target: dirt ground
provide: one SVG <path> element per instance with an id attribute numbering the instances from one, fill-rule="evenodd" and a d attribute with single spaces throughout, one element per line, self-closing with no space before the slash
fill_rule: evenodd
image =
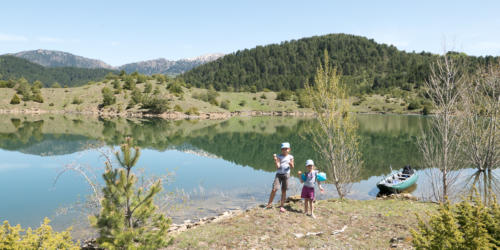
<path id="1" fill-rule="evenodd" d="M 366 249 L 411 248 L 411 238 L 410 229 L 416 226 L 416 213 L 423 214 L 427 211 L 433 211 L 438 207 L 434 204 L 408 200 L 370 200 L 366 201 L 334 199 L 316 202 L 315 209 L 316 219 L 302 213 L 304 208 L 302 201 L 290 202 L 286 205 L 287 212 L 281 214 L 278 208 L 266 209 L 262 207 L 255 208 L 228 219 L 199 226 L 176 235 L 173 243 L 169 248 L 173 249 L 182 248 L 221 249 L 234 248 L 255 249 L 270 248 L 318 248 L 341 249 Z"/>

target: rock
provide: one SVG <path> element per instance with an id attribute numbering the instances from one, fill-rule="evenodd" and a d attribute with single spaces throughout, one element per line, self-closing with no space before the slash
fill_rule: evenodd
<path id="1" fill-rule="evenodd" d="M 265 236 L 260 237 L 261 242 L 262 241 L 266 240 L 270 238 L 268 235 L 263 235 Z"/>
<path id="2" fill-rule="evenodd" d="M 345 225 L 341 228 L 343 229 L 337 230 L 332 231 L 332 235 L 335 235 L 343 232 L 347 229 L 347 225 Z"/>
<path id="3" fill-rule="evenodd" d="M 296 202 L 301 201 L 301 199 L 300 195 L 294 195 L 296 196 L 291 196 L 287 198 L 286 202 Z"/>
<path id="4" fill-rule="evenodd" d="M 397 248 L 399 246 L 396 244 L 391 244 L 391 248 Z"/>
<path id="5" fill-rule="evenodd" d="M 188 224 L 191 223 L 191 220 L 184 220 L 184 224 Z"/>
<path id="6" fill-rule="evenodd" d="M 294 235 L 297 239 L 302 238 L 305 236 L 303 233 L 293 233 Z"/>
<path id="7" fill-rule="evenodd" d="M 319 236 L 323 234 L 323 232 L 308 232 L 307 231 L 306 236 Z"/>

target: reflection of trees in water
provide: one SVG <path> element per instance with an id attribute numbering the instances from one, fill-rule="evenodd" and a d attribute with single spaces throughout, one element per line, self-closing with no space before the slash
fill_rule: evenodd
<path id="1" fill-rule="evenodd" d="M 43 120 L 29 121 L 11 120 L 17 132 L 4 134 L 0 130 L 0 147 L 21 151 L 36 145 L 45 145 L 45 150 L 50 151 L 54 154 L 66 153 L 70 150 L 80 151 L 85 149 L 83 145 L 88 144 L 88 140 L 100 140 L 109 145 L 118 145 L 124 142 L 127 136 L 132 137 L 140 147 L 163 151 L 163 150 L 181 148 L 185 145 L 190 145 L 237 164 L 267 171 L 276 171 L 271 159 L 272 153 L 279 153 L 279 142 L 288 141 L 292 144 L 292 153 L 296 158 L 297 170 L 301 170 L 306 159 L 319 159 L 318 155 L 313 148 L 311 143 L 300 136 L 309 126 L 314 126 L 314 121 L 289 118 L 269 117 L 261 118 L 235 118 L 224 121 L 211 121 L 183 120 L 175 121 L 156 119 L 148 119 L 134 120 L 122 118 L 110 119 L 100 118 L 94 121 L 99 129 L 90 127 L 87 119 L 62 119 L 61 134 L 42 134 Z M 417 132 L 425 121 L 421 118 L 414 116 L 370 116 L 359 116 L 360 128 L 360 134 L 362 141 L 360 147 L 363 153 L 364 164 L 361 173 L 361 178 L 366 179 L 371 176 L 387 174 L 390 170 L 389 165 L 396 169 L 408 164 L 417 166 L 419 157 L 415 142 Z M 317 160 L 317 165 L 321 169 L 321 161 Z M 36 153 L 43 154 L 41 147 Z M 88 133 L 92 137 L 80 135 Z M 42 144 L 45 140 L 52 143 Z"/>
<path id="2" fill-rule="evenodd" d="M 500 193 L 500 184 L 498 175 L 496 174 L 494 170 L 489 169 L 485 171 L 476 171 L 466 178 L 464 185 L 464 191 L 472 196 L 475 195 L 476 190 L 477 193 L 485 204 L 488 204 L 493 201 L 493 196 L 497 197 Z"/>

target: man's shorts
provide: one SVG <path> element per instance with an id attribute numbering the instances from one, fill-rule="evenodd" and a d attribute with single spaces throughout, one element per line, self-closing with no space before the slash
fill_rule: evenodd
<path id="1" fill-rule="evenodd" d="M 281 190 L 282 192 L 287 190 L 288 188 L 288 180 L 290 176 L 289 174 L 281 174 L 277 173 L 274 180 L 273 185 L 273 190 L 278 190 L 280 187 L 281 185 Z"/>

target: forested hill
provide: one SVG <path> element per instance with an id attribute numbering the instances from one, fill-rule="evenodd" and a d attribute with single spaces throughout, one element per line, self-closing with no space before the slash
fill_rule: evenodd
<path id="1" fill-rule="evenodd" d="M 118 73 L 116 71 L 105 69 L 91 69 L 67 67 L 49 68 L 30 62 L 27 60 L 13 56 L 9 56 L 0 56 L 0 80 L 18 79 L 18 78 L 23 77 L 30 82 L 37 80 L 41 81 L 45 86 L 49 86 L 56 82 L 62 86 L 66 86 L 70 87 L 83 85 L 90 81 L 97 81 L 102 79 L 110 72 Z"/>
<path id="2" fill-rule="evenodd" d="M 430 64 L 437 56 L 429 53 L 410 53 L 399 51 L 396 47 L 377 43 L 373 40 L 358 36 L 343 34 L 331 34 L 278 43 L 235 52 L 217 60 L 200 66 L 181 75 L 185 81 L 199 87 L 207 87 L 212 86 L 218 90 L 224 89 L 245 90 L 255 89 L 260 90 L 265 88 L 277 91 L 284 89 L 294 90 L 302 88 L 306 81 L 312 82 L 317 67 L 326 49 L 329 54 L 330 60 L 344 75 L 343 80 L 353 91 L 367 93 L 374 91 L 398 87 L 409 90 L 422 84 L 425 79 L 429 74 Z M 470 66 L 485 65 L 499 58 L 490 57 L 467 57 Z M 462 54 L 456 54 L 460 56 L 466 56 Z"/>

